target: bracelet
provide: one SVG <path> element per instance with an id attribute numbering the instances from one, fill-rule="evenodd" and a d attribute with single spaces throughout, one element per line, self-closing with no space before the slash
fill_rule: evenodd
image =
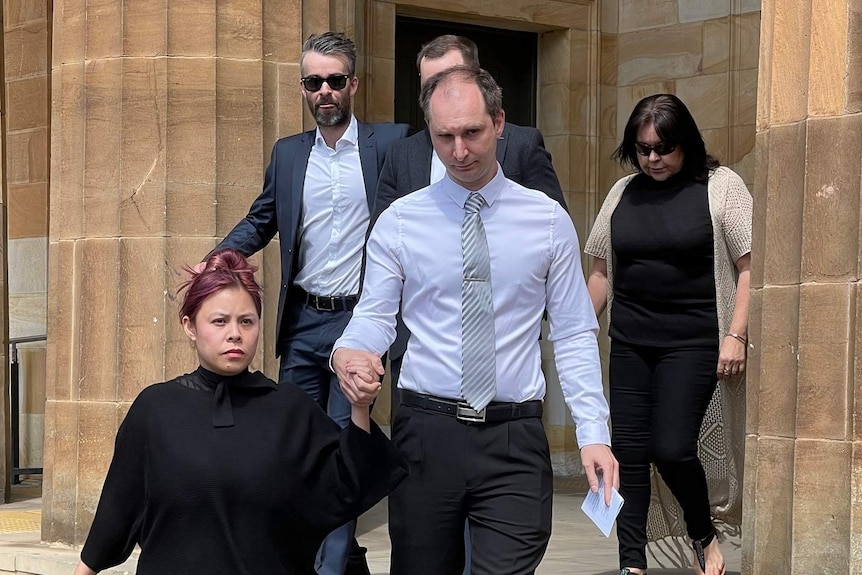
<path id="1" fill-rule="evenodd" d="M 737 333 L 729 333 L 725 336 L 728 337 L 732 337 L 737 340 L 745 346 L 747 346 L 747 341 L 746 337 L 741 335 Z"/>

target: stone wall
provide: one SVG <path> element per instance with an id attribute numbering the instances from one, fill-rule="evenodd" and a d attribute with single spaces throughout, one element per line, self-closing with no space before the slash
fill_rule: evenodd
<path id="1" fill-rule="evenodd" d="M 8 190 L 8 245 L 9 329 L 11 339 L 46 335 L 48 218 L 50 105 L 51 0 L 4 0 L 4 55 L 7 110 L 6 131 L 6 171 Z M 19 345 L 18 355 L 20 368 L 21 397 L 20 408 L 21 467 L 41 467 L 45 400 L 44 371 L 46 343 L 42 342 Z"/>
<path id="2" fill-rule="evenodd" d="M 635 104 L 645 96 L 659 92 L 674 93 L 686 103 L 702 131 L 709 152 L 738 173 L 753 191 L 754 179 L 754 134 L 760 19 L 760 0 L 603 0 L 602 5 L 600 147 L 600 187 L 605 194 L 620 172 L 606 161 L 621 139 L 624 126 Z"/>

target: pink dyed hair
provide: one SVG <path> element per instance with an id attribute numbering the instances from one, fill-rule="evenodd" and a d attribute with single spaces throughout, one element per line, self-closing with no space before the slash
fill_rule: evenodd
<path id="1" fill-rule="evenodd" d="M 245 290 L 252 298 L 259 318 L 262 307 L 262 289 L 255 279 L 254 274 L 258 269 L 248 262 L 246 258 L 236 250 L 228 248 L 213 253 L 206 259 L 204 270 L 198 273 L 188 266 L 184 268 L 191 276 L 189 280 L 183 283 L 177 292 L 186 290 L 179 313 L 180 319 L 186 316 L 193 320 L 204 301 L 220 290 L 236 288 Z"/>

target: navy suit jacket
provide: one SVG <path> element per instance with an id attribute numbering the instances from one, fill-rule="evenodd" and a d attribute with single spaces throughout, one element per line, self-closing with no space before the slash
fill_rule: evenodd
<path id="1" fill-rule="evenodd" d="M 560 184 L 553 167 L 550 153 L 545 149 L 542 134 L 538 129 L 506 123 L 502 136 L 497 141 L 496 156 L 505 176 L 525 187 L 541 191 L 558 202 L 567 210 L 566 204 Z M 371 227 L 383 211 L 395 200 L 430 184 L 431 162 L 433 149 L 428 128 L 394 144 L 389 151 L 379 179 L 375 205 L 371 217 Z M 397 325 L 397 337 L 390 349 L 390 357 L 396 359 L 404 354 L 409 333 L 400 320 Z"/>
<path id="2" fill-rule="evenodd" d="M 279 344 L 288 334 L 282 333 L 282 321 L 285 304 L 294 278 L 298 272 L 296 264 L 299 240 L 298 233 L 302 212 L 302 197 L 308 161 L 316 133 L 316 129 L 277 140 L 273 148 L 270 163 L 266 171 L 262 192 L 252 204 L 246 217 L 237 224 L 215 249 L 232 248 L 249 257 L 267 245 L 278 231 L 280 237 L 281 285 L 278 305 L 276 351 L 280 349 Z M 373 124 L 358 122 L 358 140 L 360 159 L 369 209 L 373 214 L 378 178 L 388 150 L 392 143 L 406 136 L 408 128 L 406 124 Z"/>

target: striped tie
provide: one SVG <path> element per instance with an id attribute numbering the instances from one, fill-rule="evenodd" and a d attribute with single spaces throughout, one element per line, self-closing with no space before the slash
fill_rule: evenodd
<path id="1" fill-rule="evenodd" d="M 463 274 L 462 295 L 462 394 L 471 407 L 479 412 L 495 397 L 495 335 L 489 254 L 487 240 L 479 211 L 484 204 L 484 198 L 478 193 L 470 193 L 465 206 L 465 215 L 462 225 Z"/>

